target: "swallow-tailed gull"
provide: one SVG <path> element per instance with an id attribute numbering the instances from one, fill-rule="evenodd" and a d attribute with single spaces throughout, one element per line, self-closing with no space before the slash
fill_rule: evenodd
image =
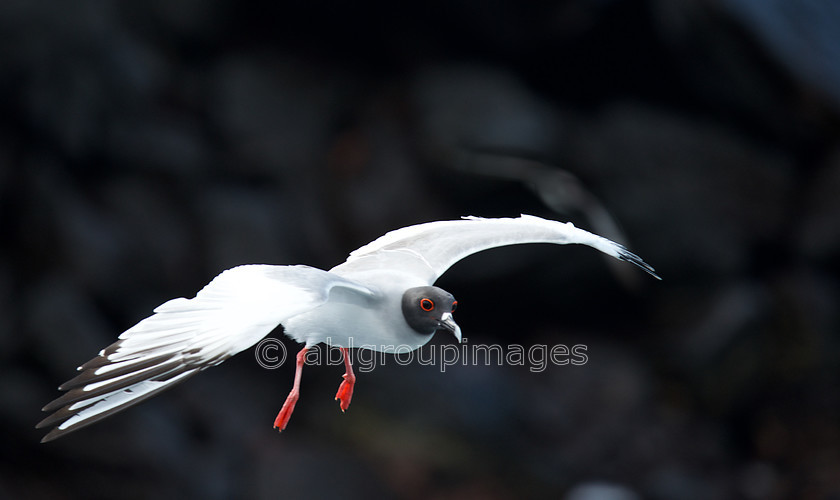
<path id="1" fill-rule="evenodd" d="M 242 265 L 222 272 L 192 298 L 175 298 L 157 307 L 153 314 L 119 335 L 119 340 L 102 350 L 98 356 L 77 368 L 81 373 L 58 388 L 67 392 L 42 409 L 53 413 L 39 423 L 38 428 L 53 427 L 41 442 L 49 441 L 132 406 L 256 344 L 281 323 L 285 334 L 304 345 L 297 356 L 293 387 L 274 422 L 275 429 L 285 430 L 298 398 L 302 368 L 307 350 L 320 342 L 341 349 L 347 371 L 336 395 L 343 412 L 351 402 L 355 378 L 347 351 L 353 346 L 384 352 L 407 352 L 425 345 L 437 330 L 447 330 L 460 342 L 462 333 L 452 316 L 457 304 L 453 295 L 433 285 L 440 275 L 456 262 L 472 254 L 495 247 L 528 243 L 585 244 L 616 258 L 633 263 L 658 279 L 653 268 L 621 245 L 566 223 L 525 215 L 515 218 L 490 219 L 473 217 L 420 224 L 392 231 L 350 253 L 346 261 L 328 271 L 301 265 Z"/>

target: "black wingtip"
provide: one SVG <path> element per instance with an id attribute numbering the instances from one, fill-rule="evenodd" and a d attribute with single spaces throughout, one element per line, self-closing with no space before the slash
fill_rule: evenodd
<path id="1" fill-rule="evenodd" d="M 653 277 L 661 281 L 662 279 L 655 271 L 655 269 L 639 257 L 622 246 L 620 246 L 618 258 L 623 261 L 627 261 L 636 265 Z"/>
<path id="2" fill-rule="evenodd" d="M 40 441 L 41 444 L 47 443 L 52 441 L 64 435 L 66 433 L 58 429 L 59 428 L 54 428 L 49 432 L 45 435 L 43 437 Z M 39 426 L 35 428 L 41 428 Z"/>

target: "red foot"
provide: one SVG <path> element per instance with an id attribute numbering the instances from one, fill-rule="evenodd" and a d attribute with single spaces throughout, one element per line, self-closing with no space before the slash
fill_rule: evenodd
<path id="1" fill-rule="evenodd" d="M 342 411 L 346 411 L 351 402 L 352 398 L 355 380 L 355 376 L 352 374 L 344 374 L 343 377 L 345 379 L 341 384 L 336 394 L 335 400 L 340 400 L 340 407 Z"/>
<path id="2" fill-rule="evenodd" d="M 278 429 L 282 432 L 286 427 L 294 410 L 299 395 L 297 390 L 292 390 L 288 396 L 283 406 L 277 416 L 274 422 L 274 428 Z"/>
<path id="3" fill-rule="evenodd" d="M 294 410 L 294 408 L 299 396 L 299 390 L 302 370 L 305 360 L 305 355 L 308 349 L 306 346 L 296 355 L 296 368 L 293 386 L 274 422 L 274 428 L 278 429 L 282 432 L 286 427 Z"/>
<path id="4" fill-rule="evenodd" d="M 346 372 L 343 376 L 344 380 L 341 384 L 336 394 L 335 399 L 340 401 L 340 407 L 343 412 L 347 410 L 351 402 L 352 398 L 355 381 L 356 379 L 351 366 L 347 348 L 341 348 L 342 354 L 343 354 L 346 368 Z"/>

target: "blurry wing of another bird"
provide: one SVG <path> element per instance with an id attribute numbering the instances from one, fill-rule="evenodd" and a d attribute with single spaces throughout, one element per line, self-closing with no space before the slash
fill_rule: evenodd
<path id="1" fill-rule="evenodd" d="M 567 170 L 537 160 L 510 154 L 458 150 L 456 154 L 450 155 L 449 165 L 454 169 L 475 175 L 519 182 L 536 193 L 543 203 L 557 213 L 567 216 L 574 213 L 582 214 L 596 233 L 619 243 L 626 244 L 628 239 L 615 219 L 604 205 L 577 177 Z M 630 288 L 639 286 L 638 275 L 631 272 L 629 268 L 612 259 L 606 259 L 609 267 L 620 281 Z"/>

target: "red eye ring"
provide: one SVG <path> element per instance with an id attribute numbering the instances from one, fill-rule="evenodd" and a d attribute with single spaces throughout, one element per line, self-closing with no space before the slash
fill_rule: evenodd
<path id="1" fill-rule="evenodd" d="M 456 310 L 458 303 L 458 301 L 456 300 L 452 302 L 451 308 L 451 312 L 454 312 Z"/>
<path id="2" fill-rule="evenodd" d="M 420 301 L 420 305 L 421 309 L 427 312 L 434 310 L 435 306 L 434 302 L 430 299 L 426 298 L 422 298 Z"/>

